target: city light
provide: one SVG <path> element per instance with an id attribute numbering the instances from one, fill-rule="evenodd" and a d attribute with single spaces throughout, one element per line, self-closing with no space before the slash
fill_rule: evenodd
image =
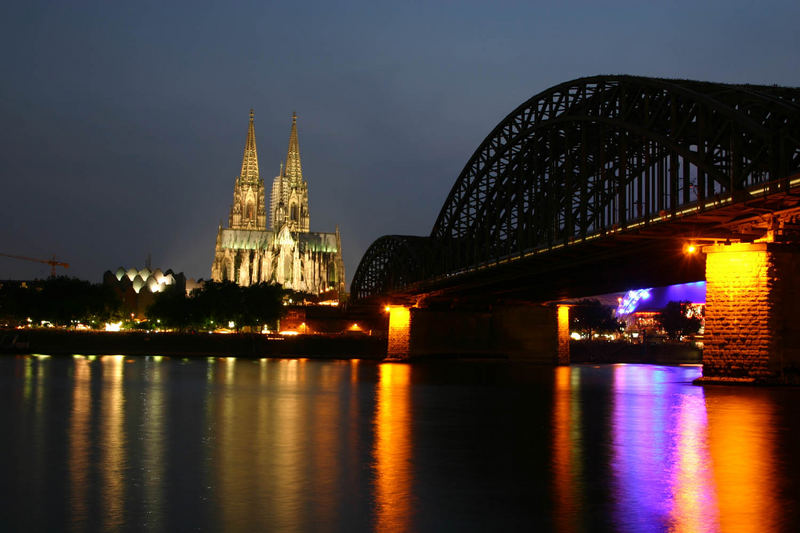
<path id="1" fill-rule="evenodd" d="M 619 304 L 616 313 L 617 317 L 620 317 L 624 315 L 628 315 L 634 312 L 640 301 L 649 299 L 651 295 L 650 293 L 652 289 L 648 288 L 644 289 L 640 289 L 628 291 L 624 296 Z"/>
<path id="2" fill-rule="evenodd" d="M 408 357 L 410 336 L 410 308 L 403 306 L 388 306 L 390 314 L 389 322 L 387 354 L 390 358 L 401 359 Z"/>
<path id="3" fill-rule="evenodd" d="M 557 356 L 559 364 L 569 364 L 569 349 L 570 333 L 569 329 L 570 323 L 569 314 L 569 305 L 557 305 L 557 333 L 558 345 Z"/>

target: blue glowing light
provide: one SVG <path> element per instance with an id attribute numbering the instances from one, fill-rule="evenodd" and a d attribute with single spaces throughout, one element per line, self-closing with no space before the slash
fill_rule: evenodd
<path id="1" fill-rule="evenodd" d="M 651 288 L 646 288 L 644 289 L 631 290 L 627 292 L 622 299 L 617 308 L 616 313 L 618 317 L 631 314 L 635 311 L 640 301 L 649 299 L 651 296 Z"/>

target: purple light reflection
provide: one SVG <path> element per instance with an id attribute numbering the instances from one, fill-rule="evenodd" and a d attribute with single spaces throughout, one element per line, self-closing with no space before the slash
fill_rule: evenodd
<path id="1" fill-rule="evenodd" d="M 719 529 L 718 513 L 708 443 L 708 428 L 703 388 L 686 387 L 685 383 L 670 382 L 667 378 L 673 377 L 666 368 L 642 365 L 617 365 L 614 369 L 612 424 L 612 467 L 615 523 L 625 525 L 625 530 L 646 531 L 715 531 Z"/>

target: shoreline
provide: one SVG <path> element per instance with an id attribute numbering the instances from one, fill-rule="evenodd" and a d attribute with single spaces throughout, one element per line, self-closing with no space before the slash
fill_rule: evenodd
<path id="1" fill-rule="evenodd" d="M 303 357 L 325 359 L 383 359 L 386 349 L 386 338 L 363 335 L 301 335 L 277 338 L 255 333 L 188 333 L 166 332 L 152 333 L 132 331 L 126 332 L 78 331 L 47 329 L 26 330 L 0 330 L 0 337 L 4 338 L 0 353 L 11 355 L 26 353 L 58 356 L 67 355 L 117 355 L 140 356 L 156 355 L 174 357 L 233 357 L 250 358 L 273 357 Z M 16 334 L 17 346 L 9 344 Z"/>
<path id="2" fill-rule="evenodd" d="M 301 335 L 284 337 L 277 337 L 254 333 L 199 333 L 127 331 L 123 332 L 81 331 L 54 329 L 1 329 L 0 355 L 37 354 L 58 356 L 79 355 L 113 355 L 144 356 L 157 355 L 171 357 L 199 358 L 204 357 L 358 359 L 385 360 L 387 351 L 387 338 L 383 336 L 370 336 L 362 333 Z M 616 363 L 673 364 L 702 363 L 702 351 L 684 344 L 660 344 L 650 346 L 616 342 L 596 341 L 572 341 L 570 362 L 576 364 L 611 364 Z M 475 358 L 475 355 L 442 354 L 410 358 L 416 360 Z M 480 358 L 505 359 L 504 354 L 483 354 Z"/>

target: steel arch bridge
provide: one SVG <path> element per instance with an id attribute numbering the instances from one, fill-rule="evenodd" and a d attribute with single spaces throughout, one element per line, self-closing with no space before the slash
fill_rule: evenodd
<path id="1" fill-rule="evenodd" d="M 385 294 L 404 289 L 405 287 L 435 273 L 429 268 L 434 256 L 431 246 L 431 239 L 417 236 L 388 235 L 379 238 L 368 248 L 359 265 L 351 286 L 351 298 L 355 300 L 363 300 L 375 295 Z"/>
<path id="2" fill-rule="evenodd" d="M 356 301 L 396 291 L 431 277 L 452 276 L 479 266 L 586 241 L 605 234 L 664 224 L 686 213 L 706 213 L 756 197 L 779 194 L 789 195 L 800 174 L 800 89 L 771 86 L 737 85 L 628 76 L 595 76 L 560 84 L 530 98 L 501 121 L 475 151 L 452 187 L 429 237 L 381 237 L 367 250 L 354 276 L 350 292 Z"/>

